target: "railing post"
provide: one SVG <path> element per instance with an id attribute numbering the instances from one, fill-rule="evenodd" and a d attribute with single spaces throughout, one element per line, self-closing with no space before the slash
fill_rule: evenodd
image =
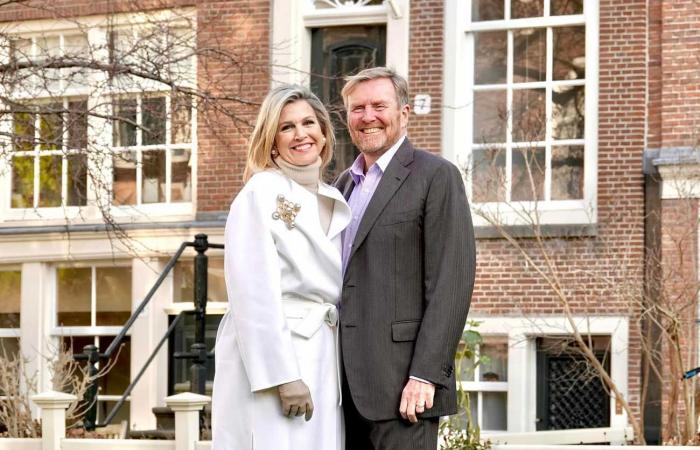
<path id="1" fill-rule="evenodd" d="M 205 394 L 207 373 L 206 362 L 207 364 L 207 352 L 205 343 L 206 323 L 206 313 L 208 290 L 208 259 L 206 252 L 209 247 L 207 234 L 196 234 L 194 242 L 194 248 L 197 252 L 194 263 L 194 276 L 195 280 L 194 287 L 195 321 L 195 340 L 191 347 L 190 353 L 193 357 L 193 363 L 191 367 L 191 391 L 201 395 Z"/>
<path id="2" fill-rule="evenodd" d="M 89 406 L 84 418 L 84 428 L 89 431 L 94 431 L 96 426 L 97 406 L 97 393 L 98 389 L 96 376 L 98 371 L 96 366 L 99 362 L 99 353 L 98 348 L 94 345 L 87 345 L 83 348 L 83 352 L 86 357 L 88 370 L 87 374 L 91 379 L 90 383 L 86 391 L 84 400 Z"/>
<path id="3" fill-rule="evenodd" d="M 60 392 L 51 391 L 32 396 L 31 400 L 41 409 L 42 446 L 42 450 L 60 450 L 61 441 L 65 436 L 65 432 L 66 410 L 72 402 L 77 401 L 77 396 Z"/>
<path id="4" fill-rule="evenodd" d="M 195 450 L 196 443 L 200 438 L 200 431 L 199 412 L 212 401 L 210 397 L 192 393 L 182 393 L 177 395 L 171 396 L 165 399 L 166 405 L 174 411 L 175 415 L 175 450 Z"/>

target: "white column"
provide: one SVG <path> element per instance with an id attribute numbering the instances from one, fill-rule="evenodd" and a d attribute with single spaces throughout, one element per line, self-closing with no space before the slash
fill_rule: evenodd
<path id="1" fill-rule="evenodd" d="M 388 11 L 387 24 L 386 61 L 386 65 L 395 69 L 396 72 L 408 79 L 409 75 L 409 63 L 410 29 L 410 4 L 409 0 L 392 0 L 401 16 L 395 16 L 391 5 L 387 4 Z"/>
<path id="2" fill-rule="evenodd" d="M 169 276 L 154 295 L 149 304 L 134 323 L 131 332 L 131 378 L 135 377 L 145 364 L 150 355 L 167 330 L 168 324 L 168 318 L 163 309 L 169 304 L 172 297 L 172 276 Z M 155 429 L 156 421 L 152 413 L 152 408 L 161 405 L 167 394 L 168 365 L 167 354 L 167 343 L 165 343 L 130 395 L 130 421 L 132 429 L 138 430 Z M 137 308 L 154 284 L 162 271 L 164 264 L 162 260 L 151 258 L 141 258 L 132 260 L 132 311 Z"/>
<path id="3" fill-rule="evenodd" d="M 304 27 L 302 14 L 303 2 L 299 0 L 273 0 L 271 57 L 273 66 L 271 80 L 273 86 L 284 83 L 308 84 L 308 73 L 310 69 L 310 50 L 311 46 L 310 31 Z"/>
<path id="4" fill-rule="evenodd" d="M 508 418 L 507 422 L 508 432 L 518 432 L 535 431 L 536 413 L 536 360 L 535 340 L 528 339 L 527 335 L 519 333 L 509 335 L 508 348 L 508 387 L 507 410 Z"/>
<path id="5" fill-rule="evenodd" d="M 175 425 L 176 437 L 175 450 L 195 450 L 196 443 L 199 441 L 199 412 L 212 401 L 210 397 L 187 392 L 165 398 L 166 404 L 175 412 Z"/>
<path id="6" fill-rule="evenodd" d="M 42 450 L 60 450 L 61 446 L 61 441 L 65 436 L 65 416 L 66 410 L 73 401 L 77 400 L 76 396 L 60 392 L 50 391 L 33 396 L 31 399 L 41 410 L 42 434 Z"/>
<path id="7" fill-rule="evenodd" d="M 55 323 L 55 290 L 53 272 L 50 266 L 37 262 L 22 264 L 21 287 L 20 335 L 20 346 L 22 354 L 27 360 L 26 370 L 29 375 L 37 374 L 37 391 L 42 392 L 52 390 L 48 359 L 57 349 L 57 341 L 51 337 L 51 331 Z M 32 413 L 34 417 L 38 417 L 39 410 L 33 406 Z"/>

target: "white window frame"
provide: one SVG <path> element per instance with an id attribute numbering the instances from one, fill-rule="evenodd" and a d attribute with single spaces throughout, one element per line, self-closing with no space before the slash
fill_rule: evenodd
<path id="1" fill-rule="evenodd" d="M 21 352 L 22 347 L 21 324 L 17 324 L 19 325 L 15 328 L 0 328 L 0 339 L 7 338 L 15 338 L 19 340 L 19 347 Z M 22 271 L 21 266 L 15 265 L 2 265 L 0 268 L 0 272 L 19 272 L 22 277 Z M 20 304 L 20 315 L 21 313 L 21 302 Z M 21 314 L 20 316 L 20 322 L 21 320 Z"/>
<path id="2" fill-rule="evenodd" d="M 291 83 L 309 85 L 311 66 L 311 29 L 320 27 L 350 25 L 387 24 L 387 48 L 392 50 L 386 52 L 386 65 L 393 68 L 404 77 L 408 78 L 410 37 L 409 33 L 410 15 L 410 0 L 389 0 L 380 5 L 354 5 L 326 8 L 315 8 L 313 0 L 273 0 L 272 9 L 272 24 L 271 28 L 272 38 L 271 54 L 272 68 L 272 84 Z"/>
<path id="3" fill-rule="evenodd" d="M 11 208 L 11 158 L 0 158 L 0 193 L 8 193 L 0 196 L 0 226 L 99 223 L 104 220 L 98 204 L 109 204 L 109 213 L 119 222 L 150 222 L 155 218 L 161 221 L 193 220 L 196 212 L 197 184 L 197 128 L 196 99 L 193 98 L 191 117 L 191 143 L 186 145 L 191 151 L 190 161 L 191 171 L 191 202 L 159 203 L 136 205 L 112 205 L 110 196 L 112 175 L 111 161 L 106 163 L 93 161 L 88 154 L 88 169 L 94 173 L 102 171 L 105 182 L 103 188 L 96 186 L 89 178 L 87 182 L 87 206 L 74 206 L 27 208 Z M 152 20 L 172 20 L 172 26 L 190 26 L 196 35 L 196 8 L 182 8 L 150 12 L 146 14 L 123 14 L 85 17 L 78 20 L 36 20 L 4 24 L 4 31 L 19 37 L 60 36 L 59 42 L 64 43 L 64 36 L 87 31 L 88 41 L 91 46 L 106 48 L 109 32 L 119 28 L 135 28 L 147 24 Z M 89 111 L 99 107 L 99 112 L 107 116 L 111 114 L 111 99 L 122 95 L 145 93 L 169 97 L 170 89 L 149 80 L 131 92 L 125 89 L 110 90 L 102 72 L 88 73 L 90 83 L 105 87 L 99 90 L 89 90 L 79 87 L 62 86 L 67 88 L 61 94 L 61 98 L 87 97 Z M 95 134 L 88 134 L 88 141 L 108 152 L 112 146 L 112 124 L 107 120 L 96 117 L 89 117 L 88 129 L 102 130 Z M 16 100 L 41 100 L 49 94 L 39 90 L 18 96 Z M 184 83 L 185 87 L 194 87 L 197 79 L 197 58 L 193 57 L 190 79 Z M 0 131 L 10 135 L 12 131 L 11 119 L 0 122 Z M 170 198 L 170 178 L 167 178 L 168 188 L 166 200 Z M 105 49 L 100 56 L 107 59 L 109 55 Z M 4 143 L 9 145 L 9 140 L 5 138 Z"/>
<path id="4" fill-rule="evenodd" d="M 98 345 L 100 336 L 107 336 L 112 337 L 118 335 L 124 326 L 100 326 L 96 325 L 97 304 L 96 281 L 96 270 L 99 268 L 127 268 L 132 269 L 132 284 L 133 282 L 133 270 L 131 260 L 122 260 L 115 263 L 102 262 L 79 263 L 70 265 L 66 264 L 57 264 L 53 266 L 54 273 L 53 277 L 54 281 L 52 317 L 53 327 L 51 335 L 56 341 L 60 343 L 61 338 L 80 337 L 93 337 L 94 344 L 98 346 L 100 352 L 104 352 L 106 348 L 103 344 Z M 57 281 L 56 271 L 61 268 L 91 268 L 91 325 L 87 326 L 60 326 L 56 323 L 58 310 Z M 111 395 L 97 394 L 97 402 L 114 402 L 120 399 L 122 395 Z M 132 344 L 131 332 L 127 332 Z M 125 401 L 130 402 L 130 396 L 128 396 Z"/>
<path id="5" fill-rule="evenodd" d="M 524 318 L 475 316 L 469 319 L 480 323 L 476 330 L 483 336 L 495 335 L 500 336 L 508 335 L 507 432 L 527 432 L 536 431 L 536 407 L 537 403 L 536 392 L 537 381 L 536 376 L 536 337 L 571 335 L 572 329 L 568 321 L 564 316 L 538 317 L 522 317 Z M 624 397 L 628 399 L 629 329 L 629 318 L 624 316 L 574 316 L 573 320 L 582 334 L 610 336 L 610 376 Z M 628 425 L 627 416 L 623 409 L 618 413 L 615 399 L 610 397 L 610 426 L 614 428 L 622 428 Z"/>
<path id="6" fill-rule="evenodd" d="M 488 430 L 483 427 L 483 392 L 508 392 L 508 381 L 479 381 L 481 366 L 480 364 L 474 368 L 473 373 L 474 381 L 459 381 L 460 387 L 466 392 L 476 394 L 478 398 L 477 417 L 472 417 L 472 420 L 476 422 L 482 432 L 502 432 L 506 430 Z M 475 347 L 475 360 L 478 360 L 480 356 L 480 344 Z M 502 335 L 487 334 L 489 335 L 482 335 L 483 338 L 494 337 L 503 338 Z M 476 330 L 479 331 L 478 327 Z"/>
<path id="7" fill-rule="evenodd" d="M 475 226 L 486 226 L 490 224 L 477 212 L 496 218 L 502 225 L 529 225 L 535 220 L 540 224 L 573 225 L 584 225 L 597 223 L 598 81 L 598 0 L 584 0 L 584 13 L 579 15 L 547 17 L 549 13 L 549 2 L 545 2 L 544 17 L 488 21 L 471 23 L 471 1 L 459 0 L 445 0 L 445 47 L 443 96 L 446 106 L 443 111 L 442 155 L 464 169 L 467 192 L 471 192 L 471 182 L 468 172 L 472 149 L 473 98 L 474 32 L 526 28 L 539 28 L 569 25 L 584 25 L 586 29 L 585 123 L 584 128 L 585 147 L 584 156 L 584 195 L 582 200 L 568 200 L 525 202 L 500 202 L 473 204 Z M 547 44 L 548 59 L 547 64 L 551 63 L 552 33 L 548 33 Z M 532 84 L 546 86 L 548 93 L 556 81 Z M 508 14 L 510 0 L 503 0 Z M 550 179 L 546 178 L 545 185 L 549 189 Z M 570 142 L 563 140 L 556 143 L 564 145 Z M 551 177 L 549 170 L 546 177 Z"/>

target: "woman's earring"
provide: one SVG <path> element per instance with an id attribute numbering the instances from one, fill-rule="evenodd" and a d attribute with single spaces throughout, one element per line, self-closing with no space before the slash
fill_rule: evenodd
<path id="1" fill-rule="evenodd" d="M 278 152 L 276 148 L 272 148 L 271 152 L 271 156 L 274 158 L 278 156 L 279 153 Z"/>

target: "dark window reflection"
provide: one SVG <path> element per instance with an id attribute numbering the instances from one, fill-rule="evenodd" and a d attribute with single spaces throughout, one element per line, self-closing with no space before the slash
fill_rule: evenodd
<path id="1" fill-rule="evenodd" d="M 545 153 L 544 148 L 525 148 L 521 149 L 513 149 L 512 154 L 512 164 L 511 201 L 531 201 L 544 199 Z"/>
<path id="2" fill-rule="evenodd" d="M 494 31 L 492 32 L 479 32 L 474 34 L 475 56 L 474 76 L 476 84 L 494 84 L 506 82 L 507 64 L 507 31 Z"/>
<path id="3" fill-rule="evenodd" d="M 504 0 L 472 0 L 472 21 L 502 20 L 504 19 Z"/>
<path id="4" fill-rule="evenodd" d="M 551 160 L 552 170 L 552 181 L 551 196 L 552 200 L 563 200 L 582 199 L 584 193 L 583 189 L 584 183 L 584 147 L 580 145 L 578 146 L 558 146 L 552 147 L 552 156 Z"/>

